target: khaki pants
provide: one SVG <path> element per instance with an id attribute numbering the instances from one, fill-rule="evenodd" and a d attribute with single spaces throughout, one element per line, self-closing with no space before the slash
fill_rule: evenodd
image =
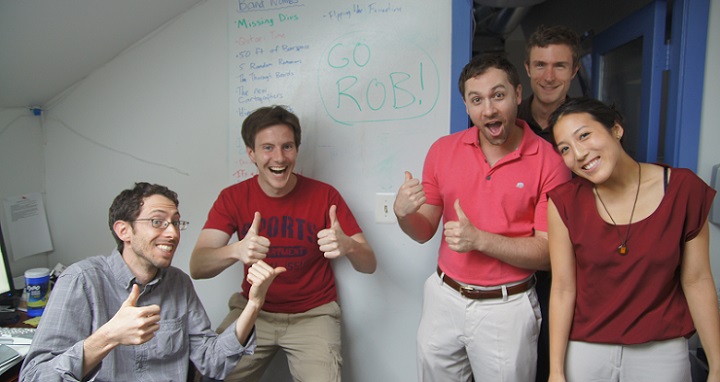
<path id="1" fill-rule="evenodd" d="M 417 335 L 418 377 L 419 382 L 512 382 L 535 382 L 537 339 L 541 321 L 541 315 L 535 288 L 504 298 L 484 299 L 468 299 L 444 283 L 435 272 L 425 282 L 424 291 L 423 312 Z"/>
<path id="2" fill-rule="evenodd" d="M 334 382 L 341 381 L 341 309 L 335 301 L 302 313 L 290 314 L 261 311 L 256 321 L 257 348 L 253 356 L 243 356 L 233 372 L 224 381 L 259 381 L 268 365 L 278 350 L 284 351 L 287 357 L 289 368 L 294 380 L 298 382 Z M 222 332 L 239 317 L 248 301 L 239 293 L 235 293 L 229 300 L 230 312 L 218 328 L 218 332 Z"/>

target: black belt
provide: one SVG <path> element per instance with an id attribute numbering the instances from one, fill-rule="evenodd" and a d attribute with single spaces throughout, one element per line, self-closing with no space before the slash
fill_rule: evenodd
<path id="1" fill-rule="evenodd" d="M 478 289 L 468 285 L 464 285 L 459 283 L 448 276 L 438 267 L 437 270 L 438 275 L 441 277 L 443 282 L 458 292 L 463 296 L 470 299 L 482 299 L 503 298 L 502 286 L 497 289 L 485 290 Z M 507 287 L 507 296 L 525 292 L 535 286 L 535 278 L 534 276 L 519 284 Z"/>

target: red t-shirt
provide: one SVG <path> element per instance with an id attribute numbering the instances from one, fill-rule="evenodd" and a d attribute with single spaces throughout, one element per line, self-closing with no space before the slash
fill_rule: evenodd
<path id="1" fill-rule="evenodd" d="M 580 341 L 629 345 L 689 336 L 694 333 L 694 327 L 680 282 L 680 271 L 685 243 L 696 237 L 707 220 L 715 192 L 689 169 L 671 169 L 669 184 L 660 205 L 648 218 L 632 223 L 628 244 L 628 253 L 624 256 L 618 254 L 617 247 L 622 241 L 615 226 L 604 221 L 597 210 L 592 183 L 579 177 L 549 193 L 569 233 L 576 257 L 576 304 L 570 339 Z M 625 234 L 628 225 L 618 225 L 620 233 Z"/>
<path id="2" fill-rule="evenodd" d="M 260 212 L 262 220 L 258 234 L 268 238 L 271 244 L 266 262 L 274 267 L 283 266 L 288 270 L 277 277 L 269 288 L 263 309 L 270 312 L 299 313 L 336 300 L 337 296 L 334 274 L 329 260 L 325 258 L 317 243 L 317 233 L 330 226 L 329 209 L 332 204 L 337 206 L 337 218 L 346 235 L 351 236 L 361 232 L 360 228 L 344 200 L 332 186 L 297 174 L 297 186 L 288 194 L 279 198 L 268 197 L 261 189 L 256 176 L 222 190 L 210 211 L 204 229 L 217 229 L 232 235 L 237 232 L 239 241 L 244 237 L 252 223 L 255 211 Z M 243 295 L 247 297 L 250 286 L 245 276 L 242 283 Z"/>

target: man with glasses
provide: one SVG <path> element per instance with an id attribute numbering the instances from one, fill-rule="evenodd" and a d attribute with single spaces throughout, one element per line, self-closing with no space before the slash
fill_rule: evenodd
<path id="1" fill-rule="evenodd" d="M 137 182 L 133 189 L 124 190 L 114 200 L 109 211 L 109 225 L 118 246 L 110 256 L 91 257 L 70 266 L 58 278 L 21 370 L 20 381 L 83 380 L 114 381 L 178 381 L 187 379 L 191 360 L 200 373 L 212 378 L 223 379 L 244 354 L 252 354 L 256 346 L 254 322 L 264 302 L 267 289 L 274 279 L 285 268 L 273 268 L 262 262 L 255 263 L 246 277 L 250 285 L 250 302 L 230 330 L 218 336 L 212 329 L 210 321 L 196 294 L 189 276 L 171 265 L 182 231 L 189 223 L 180 219 L 177 194 L 163 186 Z"/>

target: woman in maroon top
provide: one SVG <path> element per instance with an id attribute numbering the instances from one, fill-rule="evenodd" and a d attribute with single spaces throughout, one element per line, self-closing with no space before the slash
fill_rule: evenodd
<path id="1" fill-rule="evenodd" d="M 709 381 L 720 381 L 720 317 L 716 292 L 710 268 L 708 215 L 715 191 L 689 170 L 648 163 L 638 163 L 623 150 L 621 140 L 624 130 L 622 116 L 612 108 L 599 101 L 587 98 L 570 99 L 553 113 L 550 123 L 555 144 L 565 163 L 578 177 L 549 193 L 548 218 L 549 242 L 553 281 L 550 303 L 550 381 L 691 381 L 687 340 L 697 329 L 709 360 Z"/>

